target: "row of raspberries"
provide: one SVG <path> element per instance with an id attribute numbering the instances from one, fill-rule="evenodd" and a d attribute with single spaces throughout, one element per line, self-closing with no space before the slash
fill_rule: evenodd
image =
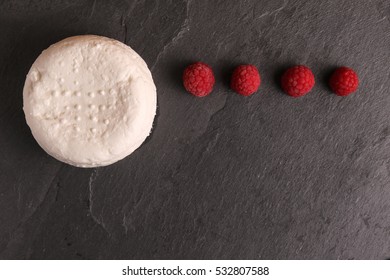
<path id="1" fill-rule="evenodd" d="M 183 74 L 183 83 L 186 90 L 197 97 L 203 97 L 210 94 L 215 83 L 215 78 L 212 70 L 210 66 L 201 62 L 197 62 L 186 67 Z M 293 97 L 300 97 L 306 95 L 315 86 L 315 79 L 311 69 L 306 66 L 298 65 L 290 68 L 285 71 L 281 78 L 281 87 L 287 94 Z M 256 92 L 260 86 L 261 82 L 261 78 L 258 69 L 253 65 L 241 65 L 235 68 L 231 77 L 230 86 L 234 91 L 244 96 L 249 96 Z M 346 67 L 338 67 L 333 73 L 329 81 L 329 85 L 333 92 L 340 96 L 346 96 L 356 91 L 359 84 L 359 80 L 357 74 L 353 69 Z"/>

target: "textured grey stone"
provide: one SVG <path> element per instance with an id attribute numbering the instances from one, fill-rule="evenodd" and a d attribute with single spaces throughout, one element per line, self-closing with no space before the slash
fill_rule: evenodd
<path id="1" fill-rule="evenodd" d="M 0 4 L 0 82 L 1 88 L 0 117 L 0 259 L 149 259 L 153 258 L 174 259 L 236 258 L 253 259 L 382 259 L 390 257 L 390 128 L 389 124 L 390 2 L 386 0 L 357 1 L 347 0 L 320 1 L 298 0 L 254 1 L 85 1 L 4 0 Z M 68 36 L 78 34 L 98 34 L 118 39 L 133 47 L 150 65 L 158 90 L 158 114 L 153 132 L 144 145 L 131 156 L 109 167 L 94 169 L 79 169 L 60 163 L 44 153 L 34 140 L 24 120 L 22 109 L 22 91 L 25 75 L 37 55 L 50 44 Z M 214 92 L 207 98 L 197 99 L 186 93 L 181 84 L 181 72 L 188 63 L 199 60 L 213 65 L 217 80 Z M 314 70 L 317 83 L 313 91 L 303 98 L 293 99 L 282 93 L 278 85 L 279 73 L 292 64 L 306 64 Z M 258 93 L 246 98 L 231 92 L 228 86 L 230 71 L 239 63 L 253 63 L 261 70 L 262 86 Z M 340 65 L 348 65 L 357 70 L 362 82 L 357 93 L 346 98 L 336 97 L 325 85 L 330 71 Z"/>

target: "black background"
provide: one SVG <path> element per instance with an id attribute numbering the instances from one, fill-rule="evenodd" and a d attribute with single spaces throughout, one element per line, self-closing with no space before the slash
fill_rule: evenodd
<path id="1" fill-rule="evenodd" d="M 2 0 L 0 6 L 0 256 L 4 259 L 212 259 L 216 258 L 289 259 L 325 258 L 334 259 L 382 259 L 390 257 L 390 133 L 389 118 L 390 2 L 386 0 L 357 1 L 347 0 L 321 1 L 298 0 L 252 1 L 76 1 Z M 43 49 L 63 38 L 80 34 L 95 34 L 111 37 L 130 45 L 143 57 L 151 69 L 158 91 L 158 111 L 153 132 L 144 145 L 129 157 L 109 167 L 90 169 L 75 168 L 57 161 L 46 154 L 34 140 L 25 122 L 22 107 L 22 87 L 30 66 Z M 183 91 L 181 73 L 186 64 L 199 60 L 213 65 L 217 81 L 213 93 L 206 98 L 198 99 Z M 300 99 L 290 98 L 279 89 L 278 80 L 281 72 L 293 64 L 307 64 L 316 75 L 316 86 L 310 94 Z M 238 96 L 227 87 L 232 68 L 242 63 L 254 63 L 260 70 L 262 82 L 259 92 L 250 97 Z M 345 98 L 333 95 L 325 84 L 330 72 L 339 65 L 352 66 L 359 74 L 361 85 L 357 93 Z"/>

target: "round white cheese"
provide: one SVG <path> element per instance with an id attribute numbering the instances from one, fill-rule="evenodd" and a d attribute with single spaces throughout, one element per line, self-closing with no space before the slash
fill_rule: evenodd
<path id="1" fill-rule="evenodd" d="M 150 72 L 144 60 L 133 50 L 121 42 L 101 36 L 86 35 L 67 38 L 49 47 L 36 59 L 29 72 L 26 79 L 23 92 L 24 110 L 27 122 L 35 139 L 46 152 L 60 161 L 79 167 L 92 167 L 109 165 L 129 155 L 141 145 L 150 133 L 156 111 L 156 89 Z"/>

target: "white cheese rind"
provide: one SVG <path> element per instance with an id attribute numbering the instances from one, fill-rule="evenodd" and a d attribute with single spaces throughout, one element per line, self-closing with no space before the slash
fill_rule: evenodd
<path id="1" fill-rule="evenodd" d="M 156 89 L 150 72 L 145 62 L 135 51 L 121 42 L 101 36 L 87 35 L 67 38 L 49 47 L 36 59 L 29 72 L 26 79 L 23 92 L 24 110 L 27 122 L 37 143 L 49 154 L 59 160 L 78 167 L 93 167 L 109 165 L 129 155 L 141 145 L 150 133 L 156 111 Z"/>

